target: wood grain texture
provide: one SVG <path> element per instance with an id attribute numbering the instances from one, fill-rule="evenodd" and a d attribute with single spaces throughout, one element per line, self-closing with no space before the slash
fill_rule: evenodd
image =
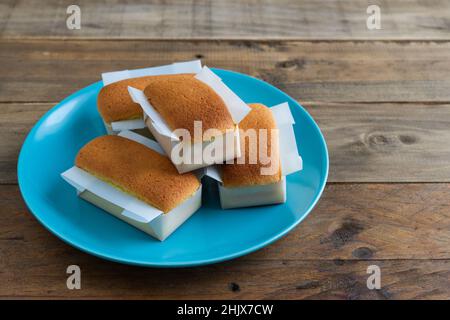
<path id="1" fill-rule="evenodd" d="M 398 259 L 450 259 L 450 205 L 448 201 L 450 190 L 450 184 L 333 184 L 327 186 L 322 199 L 314 210 L 299 227 L 281 240 L 249 256 L 246 260 L 311 260 L 352 259 L 375 260 Z M 49 234 L 31 215 L 22 200 L 17 185 L 2 185 L 0 189 L 2 212 L 4 212 L 0 226 L 0 246 L 10 259 L 20 259 L 13 257 L 15 252 L 25 260 L 26 252 L 46 255 L 38 247 L 44 244 L 54 247 L 61 247 L 61 242 Z M 23 245 L 23 251 L 15 251 Z"/>
<path id="2" fill-rule="evenodd" d="M 0 103 L 0 142 L 1 146 L 0 153 L 0 183 L 17 183 L 17 174 L 16 169 L 20 150 L 28 132 L 30 131 L 32 127 L 39 119 L 51 106 L 50 104 L 18 104 Z"/>
<path id="3" fill-rule="evenodd" d="M 450 2 L 443 0 L 375 0 L 310 0 L 180 1 L 111 0 L 99 5 L 87 0 L 76 1 L 82 11 L 82 30 L 67 30 L 66 24 L 68 0 L 32 1 L 5 0 L 0 2 L 0 162 L 0 297 L 196 299 L 450 299 L 450 137 Z M 301 102 L 319 124 L 327 140 L 330 156 L 329 182 L 317 207 L 298 227 L 277 242 L 245 257 L 212 266 L 177 269 L 152 269 L 127 266 L 102 260 L 76 250 L 49 233 L 29 212 L 21 198 L 16 175 L 17 156 L 27 132 L 46 111 L 66 96 L 99 79 L 101 72 L 150 66 L 199 58 L 209 66 L 238 71 L 266 80 Z M 66 267 L 71 264 L 80 265 L 82 273 L 82 290 L 66 289 Z M 369 31 L 366 26 L 368 4 L 377 4 L 381 7 L 382 30 Z M 380 290 L 367 290 L 368 265 L 379 265 L 382 274 Z"/>
<path id="4" fill-rule="evenodd" d="M 56 102 L 77 90 L 99 79 L 102 72 L 152 66 L 179 61 L 201 58 L 208 66 L 234 70 L 260 78 L 280 88 L 299 101 L 362 102 L 450 102 L 450 42 L 309 42 L 285 41 L 71 41 L 0 40 L 0 61 L 3 69 L 0 75 L 0 102 Z"/>
<path id="5" fill-rule="evenodd" d="M 330 160 L 329 182 L 450 182 L 450 131 L 450 104 L 407 104 L 403 103 L 393 104 L 341 103 L 322 103 L 306 102 L 305 107 L 318 123 L 327 141 Z M 0 142 L 2 146 L 0 150 L 0 183 L 16 183 L 17 179 L 15 170 L 20 149 L 27 133 L 37 121 L 54 104 L 40 103 L 2 103 L 0 107 Z"/>
<path id="6" fill-rule="evenodd" d="M 245 0 L 222 1 L 218 0 L 184 1 L 180 0 L 158 1 L 137 0 L 133 1 L 105 1 L 102 6 L 97 2 L 82 0 L 76 2 L 81 9 L 81 30 L 69 30 L 66 26 L 66 8 L 74 2 L 54 0 L 42 2 L 10 0 L 0 3 L 0 37 L 11 38 L 37 37 L 42 38 L 97 38 L 120 39 L 125 38 L 164 39 L 197 38 L 219 39 L 240 38 L 262 39 L 269 38 L 284 39 L 288 38 L 307 39 L 450 39 L 450 19 L 448 15 L 450 8 L 449 2 L 444 0 L 431 0 L 426 2 L 418 0 L 379 0 L 375 1 L 357 0 L 309 0 L 305 1 L 285 0 Z M 381 30 L 368 30 L 366 23 L 368 15 L 366 11 L 369 4 L 379 5 L 381 12 Z"/>
<path id="7" fill-rule="evenodd" d="M 327 299 L 372 299 L 376 300 L 397 299 L 449 299 L 450 260 L 419 261 L 415 260 L 377 261 L 253 261 L 239 260 L 218 265 L 191 269 L 148 269 L 119 265 L 97 260 L 88 264 L 77 256 L 64 253 L 65 261 L 55 261 L 46 255 L 40 264 L 31 264 L 29 268 L 16 269 L 13 274 L 9 273 L 1 275 L 3 285 L 0 289 L 0 297 L 38 298 L 139 299 Z M 67 290 L 65 269 L 72 263 L 77 263 L 81 269 L 81 290 Z M 382 286 L 380 290 L 369 290 L 366 285 L 367 277 L 367 267 L 374 264 L 380 267 L 382 276 Z"/>
<path id="8" fill-rule="evenodd" d="M 0 186 L 0 202 L 2 210 L 0 229 L 0 297 L 99 297 L 160 299 L 164 298 L 217 299 L 237 298 L 288 299 L 312 298 L 368 299 L 448 298 L 450 294 L 450 247 L 449 184 L 338 184 L 328 186 L 319 205 L 303 223 L 281 240 L 257 252 L 233 261 L 205 267 L 182 269 L 150 269 L 126 266 L 101 260 L 70 247 L 52 235 L 31 216 L 21 200 L 17 186 Z M 71 264 L 80 265 L 82 272 L 82 289 L 77 291 L 66 290 L 66 267 Z M 366 288 L 367 266 L 377 264 L 382 271 L 382 290 L 371 291 Z"/>
<path id="9" fill-rule="evenodd" d="M 392 104 L 331 103 L 319 104 L 306 102 L 305 106 L 319 125 L 326 139 L 330 156 L 330 182 L 450 182 L 450 119 L 450 105 L 402 103 Z"/>

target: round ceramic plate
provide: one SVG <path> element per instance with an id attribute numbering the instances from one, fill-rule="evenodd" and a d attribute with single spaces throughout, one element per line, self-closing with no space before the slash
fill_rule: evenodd
<path id="1" fill-rule="evenodd" d="M 61 173 L 72 166 L 78 150 L 90 140 L 106 133 L 96 107 L 97 95 L 102 86 L 102 82 L 95 83 L 69 96 L 43 116 L 30 132 L 21 150 L 18 165 L 18 179 L 23 198 L 33 214 L 45 227 L 67 243 L 94 255 L 118 262 L 155 267 L 177 267 L 210 264 L 238 257 L 262 248 L 283 236 L 301 222 L 316 204 L 324 188 L 328 172 L 328 155 L 325 141 L 318 127 L 312 118 L 294 99 L 267 83 L 246 75 L 219 69 L 213 69 L 216 74 L 247 103 L 258 102 L 271 106 L 288 101 L 296 123 L 294 127 L 299 151 L 303 159 L 303 170 L 287 177 L 287 200 L 286 204 L 227 210 L 221 210 L 216 186 L 206 179 L 204 187 L 202 207 L 164 242 L 158 241 L 87 202 L 77 197 L 75 190 L 60 177 Z"/>

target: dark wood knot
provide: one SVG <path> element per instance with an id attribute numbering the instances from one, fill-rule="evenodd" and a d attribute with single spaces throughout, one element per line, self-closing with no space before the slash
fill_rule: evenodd
<path id="1" fill-rule="evenodd" d="M 229 289 L 233 292 L 239 292 L 240 290 L 240 286 L 236 283 L 233 282 L 229 284 Z"/>
<path id="2" fill-rule="evenodd" d="M 372 257 L 373 255 L 373 251 L 369 248 L 365 247 L 361 247 L 356 249 L 352 252 L 352 254 L 353 256 L 359 259 L 368 259 Z"/>
<path id="3" fill-rule="evenodd" d="M 414 136 L 410 135 L 399 135 L 399 139 L 403 144 L 410 145 L 416 143 L 418 140 L 418 138 Z"/>
<path id="4" fill-rule="evenodd" d="M 331 242 L 335 248 L 339 248 L 343 246 L 352 241 L 355 236 L 360 233 L 364 229 L 362 225 L 357 221 L 352 219 L 350 220 L 344 221 L 342 225 L 331 233 L 331 235 L 321 242 Z"/>
<path id="5" fill-rule="evenodd" d="M 303 69 L 306 63 L 307 62 L 303 59 L 291 59 L 293 60 L 289 60 L 278 62 L 276 65 L 277 67 L 285 69 Z"/>

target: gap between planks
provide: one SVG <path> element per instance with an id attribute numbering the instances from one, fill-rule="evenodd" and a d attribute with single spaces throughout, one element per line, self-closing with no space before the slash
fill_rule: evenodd
<path id="1" fill-rule="evenodd" d="M 294 42 L 317 43 L 363 43 L 367 42 L 374 43 L 378 42 L 383 43 L 446 43 L 450 42 L 450 39 L 429 39 L 423 38 L 401 39 L 377 38 L 373 39 L 361 38 L 343 38 L 323 39 L 291 38 L 269 38 L 265 37 L 257 38 L 222 38 L 218 39 L 212 38 L 204 38 L 200 37 L 196 38 L 150 38 L 150 39 L 135 37 L 122 38 L 86 37 L 30 37 L 24 36 L 10 37 L 6 37 L 0 37 L 0 42 L 7 42 L 20 41 L 35 42 L 58 41 L 74 41 L 97 42 L 101 41 L 106 42 L 124 42 L 128 41 L 145 42 L 159 42 L 163 41 L 168 42 L 240 42 L 258 42 L 262 43 L 277 42 Z"/>

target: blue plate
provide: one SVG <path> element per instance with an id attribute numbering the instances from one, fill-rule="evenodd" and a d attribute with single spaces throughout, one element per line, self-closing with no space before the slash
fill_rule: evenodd
<path id="1" fill-rule="evenodd" d="M 216 74 L 247 103 L 259 102 L 269 106 L 288 101 L 296 123 L 294 127 L 300 154 L 303 159 L 303 171 L 287 176 L 287 200 L 286 204 L 241 209 L 221 210 L 217 190 L 212 182 L 204 178 L 203 205 L 191 218 L 162 243 L 158 241 L 76 196 L 75 189 L 62 180 L 60 173 L 72 166 L 78 150 L 90 140 L 106 133 L 96 107 L 97 95 L 102 86 L 101 82 L 95 83 L 71 95 L 49 111 L 41 118 L 28 135 L 22 148 L 18 163 L 18 179 L 23 198 L 33 214 L 46 228 L 68 243 L 91 254 L 114 261 L 138 265 L 158 267 L 180 267 L 210 264 L 242 256 L 265 246 L 285 235 L 304 219 L 317 202 L 324 188 L 328 172 L 328 155 L 325 141 L 318 127 L 312 118 L 294 99 L 267 83 L 246 75 L 214 68 Z"/>

